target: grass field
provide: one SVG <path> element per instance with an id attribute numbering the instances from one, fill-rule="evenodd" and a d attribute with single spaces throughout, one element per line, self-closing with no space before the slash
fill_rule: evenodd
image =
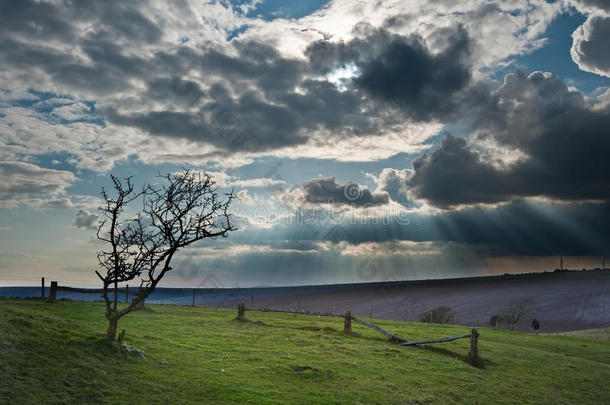
<path id="1" fill-rule="evenodd" d="M 564 336 L 572 336 L 590 339 L 595 340 L 603 340 L 610 341 L 610 327 L 605 327 L 607 328 L 602 328 L 581 330 L 565 332 L 558 333 L 555 335 Z"/>
<path id="2" fill-rule="evenodd" d="M 342 333 L 342 319 L 290 314 L 247 312 L 248 322 L 233 321 L 236 311 L 232 310 L 151 305 L 124 318 L 119 327 L 127 329 L 126 343 L 141 350 L 146 358 L 133 357 L 104 342 L 105 321 L 102 304 L 67 302 L 49 304 L 41 301 L 0 299 L 0 403 L 23 404 L 97 403 L 106 404 L 274 403 L 417 404 L 516 404 L 610 404 L 610 342 L 564 336 L 538 336 L 481 328 L 480 350 L 487 363 L 486 369 L 474 368 L 463 361 L 469 347 L 468 339 L 421 348 L 396 346 L 374 331 L 354 323 L 355 336 Z M 434 338 L 469 332 L 467 327 L 374 320 L 376 324 L 408 339 Z M 310 366 L 316 370 L 294 371 L 293 366 Z"/>

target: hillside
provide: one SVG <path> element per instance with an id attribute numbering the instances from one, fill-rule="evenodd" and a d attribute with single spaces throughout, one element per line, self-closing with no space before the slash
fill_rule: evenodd
<path id="1" fill-rule="evenodd" d="M 0 403 L 30 404 L 77 403 L 107 404 L 124 403 L 217 403 L 394 403 L 423 404 L 490 403 L 561 404 L 610 403 L 610 342 L 560 336 L 537 336 L 481 328 L 480 349 L 487 362 L 487 369 L 474 368 L 463 361 L 469 345 L 467 339 L 426 347 L 398 347 L 373 330 L 354 324 L 355 335 L 343 334 L 341 319 L 277 313 L 247 312 L 248 322 L 233 321 L 235 310 L 152 305 L 125 318 L 120 326 L 127 329 L 127 343 L 143 351 L 144 359 L 125 354 L 102 340 L 105 323 L 102 304 L 61 301 L 53 305 L 36 300 L 0 299 Z M 409 339 L 438 337 L 469 332 L 466 327 L 374 320 L 376 324 Z M 316 370 L 295 371 L 294 366 L 311 367 Z"/>
<path id="2" fill-rule="evenodd" d="M 532 298 L 536 303 L 532 316 L 541 321 L 541 328 L 544 333 L 597 328 L 610 325 L 610 271 L 576 271 L 556 273 L 543 273 L 454 279 L 375 283 L 345 286 L 341 289 L 319 287 L 316 291 L 306 288 L 291 290 L 290 294 L 266 297 L 254 297 L 255 307 L 284 309 L 299 308 L 315 312 L 343 312 L 348 309 L 357 315 L 368 316 L 371 310 L 374 318 L 401 320 L 417 320 L 422 312 L 440 306 L 449 306 L 455 310 L 457 324 L 488 326 L 490 317 L 498 312 L 516 298 Z M 529 331 L 529 318 L 516 327 L 522 331 Z M 236 306 L 236 301 L 227 301 L 217 305 L 232 307 Z"/>

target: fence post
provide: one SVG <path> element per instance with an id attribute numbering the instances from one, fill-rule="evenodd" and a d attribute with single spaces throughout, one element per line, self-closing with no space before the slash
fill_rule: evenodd
<path id="1" fill-rule="evenodd" d="M 369 307 L 369 318 L 372 318 L 372 304 L 370 304 Z"/>
<path id="2" fill-rule="evenodd" d="M 129 301 L 129 287 L 130 286 L 126 285 L 125 302 L 126 303 L 130 302 Z"/>
<path id="3" fill-rule="evenodd" d="M 57 282 L 58 281 L 51 281 L 51 286 L 50 291 L 49 302 L 55 302 L 56 300 Z"/>
<path id="4" fill-rule="evenodd" d="M 254 298 L 252 295 L 250 298 L 250 309 L 253 309 L 254 305 Z"/>
<path id="5" fill-rule="evenodd" d="M 192 304 L 193 308 L 195 305 L 195 301 L 196 291 L 194 288 L 192 291 Z"/>
<path id="6" fill-rule="evenodd" d="M 479 356 L 478 346 L 478 342 L 479 334 L 476 328 L 471 329 L 470 342 L 470 351 L 467 356 L 467 359 L 469 363 L 476 367 L 483 368 L 485 367 L 484 359 Z"/>
<path id="7" fill-rule="evenodd" d="M 245 304 L 243 303 L 239 303 L 238 306 L 237 310 L 238 310 L 237 318 L 236 319 L 240 321 L 246 320 L 245 319 L 245 309 L 246 311 Z"/>
<path id="8" fill-rule="evenodd" d="M 350 333 L 352 332 L 351 325 L 351 320 L 352 322 L 351 316 L 351 312 L 347 310 L 344 316 L 344 332 L 346 333 Z"/>
<path id="9" fill-rule="evenodd" d="M 333 314 L 336 314 L 337 312 L 336 302 L 333 307 Z"/>
<path id="10" fill-rule="evenodd" d="M 44 298 L 45 296 L 45 279 L 43 276 L 41 279 L 42 286 L 41 284 L 41 298 Z"/>

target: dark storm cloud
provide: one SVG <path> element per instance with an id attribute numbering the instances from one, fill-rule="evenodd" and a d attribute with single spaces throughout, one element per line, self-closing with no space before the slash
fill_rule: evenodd
<path id="1" fill-rule="evenodd" d="M 465 139 L 446 134 L 440 146 L 429 155 L 425 154 L 413 162 L 414 175 L 408 179 L 407 184 L 419 198 L 425 199 L 433 203 L 437 206 L 445 208 L 449 206 L 458 204 L 487 203 L 496 202 L 511 199 L 511 187 L 507 187 L 507 182 L 511 180 L 489 164 L 482 161 L 479 153 L 468 146 Z"/>
<path id="2" fill-rule="evenodd" d="M 126 116 L 121 114 L 115 110 L 108 109 L 106 112 L 107 119 L 116 124 L 120 125 L 137 127 L 153 135 L 170 135 L 175 137 L 196 138 L 200 135 L 208 134 L 212 134 L 212 129 L 202 117 L 184 112 L 159 111 L 137 114 L 133 114 Z"/>
<path id="3" fill-rule="evenodd" d="M 500 168 L 484 158 L 476 148 L 476 144 L 470 145 L 463 139 L 447 135 L 439 147 L 430 154 L 425 154 L 413 162 L 414 175 L 406 182 L 415 195 L 443 208 L 464 204 L 499 202 L 518 197 L 543 196 L 565 200 L 608 200 L 610 196 L 610 173 L 607 169 L 607 160 L 610 153 L 610 138 L 607 130 L 610 126 L 610 109 L 606 106 L 593 106 L 583 98 L 582 94 L 572 91 L 556 76 L 537 72 L 527 76 L 522 71 L 507 75 L 504 83 L 495 95 L 495 102 L 479 114 L 476 124 L 477 140 L 492 140 L 504 147 L 522 152 L 526 157 L 506 167 Z"/>
<path id="4" fill-rule="evenodd" d="M 380 126 L 372 119 L 372 113 L 363 113 L 360 108 L 363 102 L 360 93 L 354 90 L 340 91 L 332 84 L 325 81 L 307 79 L 305 74 L 307 66 L 298 61 L 284 58 L 267 45 L 256 42 L 244 43 L 233 41 L 238 56 L 231 56 L 212 50 L 201 56 L 185 54 L 181 56 L 183 65 L 199 64 L 216 82 L 205 92 L 196 82 L 175 78 L 155 78 L 148 83 L 148 90 L 144 95 L 153 99 L 171 100 L 174 106 L 189 103 L 193 109 L 185 112 L 169 111 L 159 111 L 144 113 L 123 113 L 115 109 L 108 109 L 107 119 L 116 124 L 136 127 L 155 135 L 184 138 L 199 142 L 208 143 L 225 150 L 238 151 L 268 150 L 281 147 L 303 144 L 309 139 L 305 130 L 313 131 L 321 127 L 340 130 L 344 125 L 350 125 L 353 135 L 376 134 Z M 254 81 L 256 90 L 244 90 Z M 295 91 L 296 84 L 301 88 L 300 93 Z M 165 55 L 157 57 L 169 58 Z"/>
<path id="5" fill-rule="evenodd" d="M 467 88 L 471 81 L 469 61 L 471 41 L 464 27 L 438 29 L 430 38 L 443 45 L 441 52 L 433 53 L 421 37 L 414 35 L 408 37 L 392 34 L 382 29 L 374 29 L 364 25 L 355 30 L 363 36 L 346 43 L 336 43 L 318 42 L 308 47 L 307 52 L 313 69 L 321 73 L 327 73 L 340 66 L 354 64 L 360 73 L 353 84 L 378 100 L 393 103 L 409 116 L 418 120 L 426 120 L 451 117 L 470 97 Z"/>
<path id="6" fill-rule="evenodd" d="M 430 219 L 430 226 L 434 226 L 441 239 L 474 245 L 478 245 L 482 253 L 501 256 L 506 255 L 610 255 L 610 236 L 607 231 L 610 224 L 610 205 L 605 203 L 554 204 L 518 200 L 495 208 L 474 207 L 469 209 L 450 212 Z"/>
<path id="7" fill-rule="evenodd" d="M 72 28 L 72 24 L 66 24 L 66 20 L 60 11 L 60 6 L 49 2 L 41 2 L 33 0 L 25 0 L 21 1 L 3 1 L 0 5 L 0 34 L 3 38 L 18 33 L 25 34 L 31 37 L 64 39 L 68 38 L 75 33 Z"/>
<path id="8" fill-rule="evenodd" d="M 515 200 L 495 207 L 478 206 L 432 214 L 411 213 L 385 221 L 359 219 L 355 221 L 335 215 L 326 215 L 321 210 L 302 221 L 298 221 L 299 212 L 294 219 L 269 228 L 247 228 L 231 237 L 231 243 L 269 246 L 278 249 L 286 248 L 298 250 L 316 249 L 319 242 L 346 242 L 352 246 L 368 242 L 384 243 L 398 241 L 445 243 L 467 246 L 481 256 L 536 256 L 541 255 L 610 256 L 610 208 L 610 204 L 589 202 L 568 204 L 526 200 Z M 285 240 L 300 241 L 298 246 L 286 246 Z"/>
<path id="9" fill-rule="evenodd" d="M 292 92 L 301 79 L 306 67 L 302 62 L 282 57 L 279 52 L 270 46 L 255 41 L 232 41 L 239 57 L 233 57 L 215 50 L 208 51 L 201 59 L 202 65 L 205 70 L 221 75 L 230 80 L 255 80 L 260 90 L 267 93 L 282 92 Z"/>
<path id="10" fill-rule="evenodd" d="M 385 193 L 373 193 L 368 189 L 351 182 L 344 185 L 337 184 L 335 178 L 326 178 L 314 179 L 304 183 L 302 187 L 305 197 L 305 201 L 309 203 L 320 204 L 343 204 L 357 207 L 383 205 L 389 203 L 389 196 Z"/>
<path id="11" fill-rule="evenodd" d="M 180 66 L 197 65 L 217 81 L 208 92 L 203 92 L 195 83 L 176 85 L 177 79 L 157 78 L 150 82 L 148 94 L 154 99 L 174 100 L 177 92 L 184 95 L 183 100 L 196 101 L 195 110 L 181 113 L 173 111 L 159 111 L 148 113 L 124 113 L 113 109 L 107 118 L 115 124 L 133 126 L 155 135 L 178 137 L 211 144 L 219 148 L 232 151 L 253 150 L 252 146 L 226 135 L 235 132 L 247 133 L 247 139 L 254 139 L 259 151 L 307 143 L 309 132 L 322 128 L 334 131 L 333 136 L 341 136 L 341 131 L 348 126 L 352 136 L 375 135 L 381 131 L 378 113 L 363 93 L 399 104 L 408 116 L 422 121 L 454 113 L 467 92 L 475 94 L 472 89 L 456 94 L 468 84 L 470 78 L 466 62 L 470 41 L 462 28 L 446 30 L 439 34 L 449 43 L 444 52 L 434 55 L 427 49 L 420 38 L 392 35 L 382 30 L 363 31 L 364 37 L 344 45 L 316 44 L 308 49 L 309 63 L 283 57 L 274 49 L 262 43 L 250 41 L 233 41 L 235 54 L 231 55 L 210 49 L 203 54 L 181 55 Z M 322 80 L 311 79 L 312 75 L 326 73 L 340 64 L 356 60 L 363 72 L 361 77 L 340 92 L 334 84 Z M 399 87 L 400 97 L 393 93 L 392 86 L 375 73 L 378 68 L 393 81 L 400 79 Z M 385 118 L 385 124 L 399 123 L 405 117 L 391 116 Z M 170 55 L 157 55 L 156 59 L 172 59 Z M 254 82 L 256 90 L 243 91 Z M 403 58 L 394 63 L 397 51 Z M 183 91 L 185 85 L 191 86 L 191 92 Z M 371 47 L 377 50 L 371 53 Z"/>
<path id="12" fill-rule="evenodd" d="M 588 18 L 586 22 L 573 33 L 573 44 L 571 50 L 572 57 L 579 66 L 583 70 L 610 77 L 610 40 L 610 16 L 604 15 L 593 15 Z M 610 11 L 610 2 L 605 3 Z"/>
<path id="13" fill-rule="evenodd" d="M 415 37 L 390 39 L 385 47 L 376 58 L 363 62 L 360 66 L 362 73 L 356 80 L 356 84 L 377 98 L 394 101 L 404 108 L 410 116 L 423 120 L 447 116 L 457 109 L 455 94 L 466 87 L 470 80 L 470 70 L 465 63 L 469 47 L 469 40 L 465 29 L 459 29 L 455 32 L 448 32 L 450 46 L 439 54 L 432 55 L 420 38 Z"/>

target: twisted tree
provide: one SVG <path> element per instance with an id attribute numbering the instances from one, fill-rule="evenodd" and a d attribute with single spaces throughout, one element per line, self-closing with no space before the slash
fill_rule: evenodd
<path id="1" fill-rule="evenodd" d="M 530 297 L 525 297 L 513 300 L 505 307 L 501 310 L 497 320 L 510 324 L 512 330 L 514 330 L 515 325 L 524 320 L 530 317 L 534 310 L 537 301 Z"/>
<path id="2" fill-rule="evenodd" d="M 107 337 L 109 341 L 115 340 L 119 319 L 136 309 L 154 290 L 166 273 L 172 270 L 171 262 L 180 249 L 206 238 L 227 237 L 229 232 L 234 230 L 228 210 L 235 195 L 231 192 L 219 196 L 213 178 L 205 173 L 186 170 L 182 172 L 158 176 L 162 181 L 160 185 L 147 185 L 137 192 L 130 176 L 122 180 L 111 175 L 114 190 L 110 194 L 103 188 L 101 194 L 104 204 L 99 208 L 103 218 L 97 232 L 98 239 L 106 243 L 108 248 L 97 253 L 100 270 L 94 271 L 103 283 L 103 294 L 108 322 Z M 118 284 L 139 279 L 140 287 L 137 297 L 125 306 L 118 306 Z M 130 213 L 129 209 L 135 200 L 143 203 L 140 211 Z"/>

